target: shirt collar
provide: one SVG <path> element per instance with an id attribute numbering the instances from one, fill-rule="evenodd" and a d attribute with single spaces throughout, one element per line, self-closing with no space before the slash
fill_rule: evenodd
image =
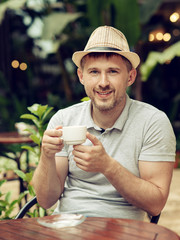
<path id="1" fill-rule="evenodd" d="M 92 106 L 91 105 L 91 101 L 92 100 L 88 101 L 88 105 L 86 109 L 86 113 L 87 119 L 86 117 L 87 122 L 86 123 L 87 129 L 93 128 L 97 130 L 101 130 L 101 128 L 96 125 L 93 120 L 91 113 Z"/>
<path id="2" fill-rule="evenodd" d="M 126 95 L 126 103 L 124 108 L 121 114 L 114 124 L 112 128 L 115 128 L 120 130 L 121 132 L 128 118 L 129 112 L 130 107 L 132 103 L 132 100 L 128 97 L 130 96 Z"/>

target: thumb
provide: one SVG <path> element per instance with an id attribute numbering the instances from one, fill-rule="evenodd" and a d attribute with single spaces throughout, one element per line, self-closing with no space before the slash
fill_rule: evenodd
<path id="1" fill-rule="evenodd" d="M 100 141 L 96 138 L 97 137 L 93 135 L 88 132 L 87 132 L 86 136 L 93 144 L 93 145 L 97 146 L 95 145 L 100 145 L 101 144 Z"/>

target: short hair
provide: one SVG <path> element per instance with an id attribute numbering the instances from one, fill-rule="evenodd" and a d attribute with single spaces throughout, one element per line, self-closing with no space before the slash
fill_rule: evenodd
<path id="1" fill-rule="evenodd" d="M 132 65 L 130 61 L 128 59 L 121 55 L 116 53 L 110 52 L 92 52 L 84 56 L 81 60 L 80 65 L 82 69 L 83 69 L 86 62 L 87 57 L 94 58 L 98 58 L 103 56 L 107 58 L 109 58 L 113 56 L 120 56 L 126 65 L 127 66 L 127 70 L 130 71 L 132 70 Z"/>

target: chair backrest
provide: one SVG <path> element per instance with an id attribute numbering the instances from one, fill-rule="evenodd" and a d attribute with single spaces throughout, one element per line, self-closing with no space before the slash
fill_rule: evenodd
<path id="1" fill-rule="evenodd" d="M 16 216 L 15 219 L 23 218 L 27 211 L 33 206 L 37 203 L 37 199 L 36 196 L 33 198 L 24 205 Z M 160 216 L 160 214 L 156 216 L 152 216 L 150 219 L 150 222 L 156 224 L 158 223 Z"/>
<path id="2" fill-rule="evenodd" d="M 161 213 L 160 214 L 156 216 L 152 216 L 150 222 L 153 223 L 157 224 L 159 220 Z"/>
<path id="3" fill-rule="evenodd" d="M 33 206 L 37 203 L 37 199 L 36 196 L 29 201 L 21 208 L 19 212 L 16 216 L 15 219 L 23 218 L 27 211 Z"/>

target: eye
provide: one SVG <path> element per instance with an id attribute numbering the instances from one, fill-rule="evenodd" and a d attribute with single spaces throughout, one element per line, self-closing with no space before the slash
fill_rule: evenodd
<path id="1" fill-rule="evenodd" d="M 98 71 L 96 70 L 92 70 L 91 69 L 90 74 L 95 75 L 99 74 L 98 73 Z"/>
<path id="2" fill-rule="evenodd" d="M 110 68 L 109 73 L 113 75 L 118 74 L 118 71 L 115 69 L 111 69 Z"/>

